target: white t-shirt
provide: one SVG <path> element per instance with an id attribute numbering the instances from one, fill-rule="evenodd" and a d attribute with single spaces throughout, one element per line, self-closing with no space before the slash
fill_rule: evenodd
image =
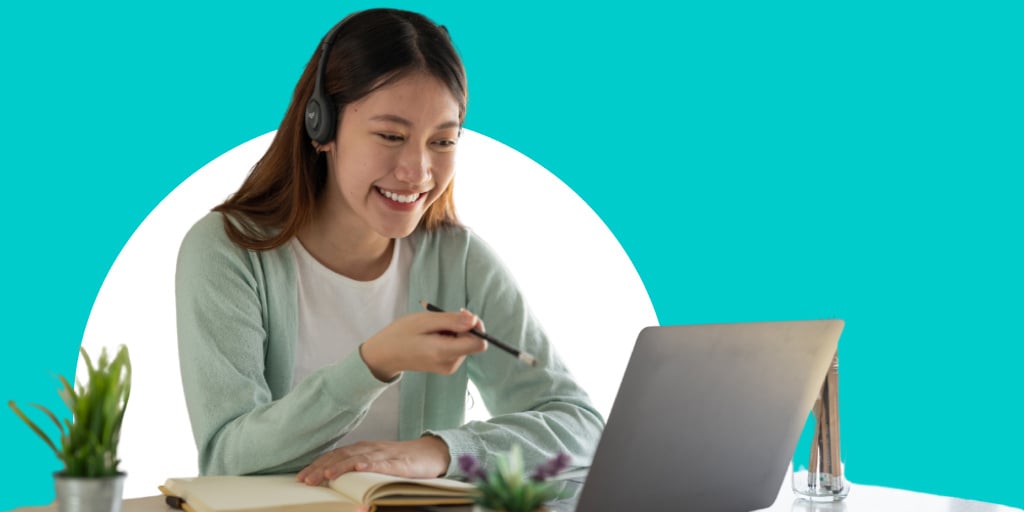
<path id="1" fill-rule="evenodd" d="M 361 344 L 406 312 L 409 272 L 413 251 L 409 242 L 403 239 L 396 240 L 389 266 L 381 276 L 371 281 L 358 281 L 336 273 L 317 261 L 296 238 L 289 242 L 296 262 L 298 293 L 298 337 L 296 347 L 293 387 L 319 368 L 335 363 L 358 349 Z M 351 444 L 361 440 L 398 440 L 399 387 L 397 383 L 388 387 L 373 404 L 367 414 L 356 428 L 336 441 L 334 447 Z"/>

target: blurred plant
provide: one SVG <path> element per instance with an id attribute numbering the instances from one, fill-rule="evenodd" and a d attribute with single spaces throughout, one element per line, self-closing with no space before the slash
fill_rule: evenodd
<path id="1" fill-rule="evenodd" d="M 58 377 L 63 386 L 59 391 L 74 420 L 64 419 L 62 424 L 52 412 L 44 406 L 34 403 L 30 405 L 43 412 L 58 427 L 60 434 L 60 447 L 10 399 L 8 405 L 54 452 L 66 467 L 60 476 L 77 477 L 104 477 L 118 474 L 117 450 L 121 427 L 130 392 L 131 368 L 127 347 L 122 345 L 113 359 L 109 359 L 104 347 L 95 366 L 84 348 L 79 349 L 88 369 L 88 381 L 84 385 L 79 379 L 77 392 L 62 375 Z"/>
<path id="2" fill-rule="evenodd" d="M 488 472 L 473 455 L 464 455 L 459 458 L 459 466 L 470 482 L 475 484 L 480 493 L 475 500 L 478 505 L 497 511 L 510 512 L 534 512 L 547 502 L 561 497 L 556 490 L 555 483 L 548 480 L 566 469 L 569 463 L 568 455 L 560 453 L 534 470 L 530 476 L 526 477 L 521 451 L 518 445 L 514 445 L 508 454 L 498 455 L 496 468 Z"/>

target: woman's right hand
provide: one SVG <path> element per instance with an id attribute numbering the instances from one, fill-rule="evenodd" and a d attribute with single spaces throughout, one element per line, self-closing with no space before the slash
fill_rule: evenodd
<path id="1" fill-rule="evenodd" d="M 457 312 L 417 312 L 399 318 L 373 336 L 360 347 L 361 356 L 375 377 L 383 381 L 390 381 L 403 371 L 419 371 L 450 375 L 458 369 L 467 355 L 483 351 L 487 348 L 487 341 L 469 333 L 470 329 L 485 330 L 482 321 L 473 313 L 464 310 Z"/>

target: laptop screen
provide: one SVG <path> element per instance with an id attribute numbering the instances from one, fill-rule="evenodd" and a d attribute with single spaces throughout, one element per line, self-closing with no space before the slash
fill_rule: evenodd
<path id="1" fill-rule="evenodd" d="M 836 350 L 844 323 L 840 320 L 648 327 L 639 334 L 576 508 L 583 512 L 650 510 L 753 510 L 770 506 L 777 496 L 798 439 Z"/>

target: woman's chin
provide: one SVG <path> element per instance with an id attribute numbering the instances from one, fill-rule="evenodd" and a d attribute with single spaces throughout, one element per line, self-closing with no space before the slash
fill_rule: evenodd
<path id="1" fill-rule="evenodd" d="M 387 225 L 382 225 L 375 229 L 376 232 L 383 237 L 391 239 L 399 239 L 406 238 L 414 232 L 419 223 L 419 218 L 415 222 L 398 224 L 390 223 Z"/>

